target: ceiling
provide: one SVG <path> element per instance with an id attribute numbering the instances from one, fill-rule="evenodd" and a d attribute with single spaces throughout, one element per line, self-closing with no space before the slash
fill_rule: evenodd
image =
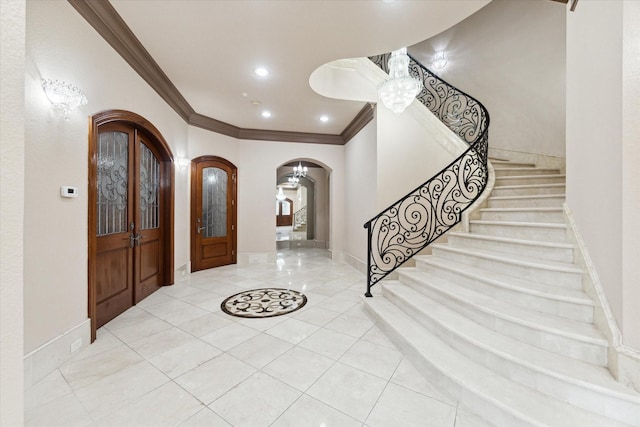
<path id="1" fill-rule="evenodd" d="M 156 64 L 188 104 L 189 110 L 238 128 L 338 135 L 342 133 L 363 108 L 364 103 L 326 98 L 314 92 L 309 85 L 309 75 L 323 64 L 342 58 L 365 57 L 417 43 L 445 30 L 486 5 L 490 0 L 428 0 L 418 1 L 366 0 L 308 1 L 246 0 L 242 1 L 170 0 L 110 0 L 113 7 L 145 49 Z M 266 77 L 255 76 L 254 69 L 259 66 L 265 66 L 271 73 Z M 271 118 L 261 117 L 262 110 L 270 110 Z M 322 114 L 330 119 L 325 122 L 319 121 Z"/>

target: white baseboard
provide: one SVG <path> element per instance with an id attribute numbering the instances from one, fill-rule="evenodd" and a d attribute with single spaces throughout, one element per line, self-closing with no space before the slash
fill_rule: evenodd
<path id="1" fill-rule="evenodd" d="M 609 369 L 618 381 L 640 391 L 640 352 L 625 346 L 622 342 L 622 335 L 613 314 L 603 287 L 585 243 L 579 231 L 571 210 L 565 202 L 564 207 L 565 220 L 568 228 L 567 234 L 570 240 L 578 249 L 575 258 L 576 263 L 582 267 L 586 272 L 583 282 L 584 291 L 595 301 L 594 314 L 594 324 L 606 337 L 609 343 L 608 352 L 608 365 Z"/>
<path id="2" fill-rule="evenodd" d="M 237 260 L 238 265 L 244 265 L 266 263 L 276 262 L 276 252 L 257 252 L 255 253 L 238 253 Z"/>
<path id="3" fill-rule="evenodd" d="M 360 272 L 364 274 L 367 274 L 367 265 L 366 261 L 361 260 L 350 254 L 345 252 L 343 252 L 342 259 L 345 263 L 353 267 Z"/>
<path id="4" fill-rule="evenodd" d="M 56 369 L 69 359 L 73 354 L 89 345 L 91 336 L 91 324 L 90 319 L 87 319 L 73 328 L 46 343 L 24 356 L 24 384 L 25 390 L 45 377 Z"/>

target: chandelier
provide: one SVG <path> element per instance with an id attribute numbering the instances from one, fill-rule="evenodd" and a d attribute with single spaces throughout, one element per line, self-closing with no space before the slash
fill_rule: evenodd
<path id="1" fill-rule="evenodd" d="M 283 191 L 282 187 L 278 187 L 278 191 L 276 195 L 276 199 L 279 201 L 285 200 L 286 196 Z"/>
<path id="2" fill-rule="evenodd" d="M 410 76 L 408 68 L 410 59 L 405 48 L 393 51 L 388 63 L 389 73 L 390 78 L 384 81 L 378 88 L 378 97 L 383 104 L 397 115 L 401 113 L 411 104 L 414 99 L 422 89 L 422 82 L 417 78 Z"/>
<path id="3" fill-rule="evenodd" d="M 297 186 L 299 182 L 299 178 L 296 176 L 292 176 L 288 178 L 288 183 L 292 186 Z"/>
<path id="4" fill-rule="evenodd" d="M 293 173 L 295 178 L 306 177 L 308 171 L 308 167 L 306 166 L 302 166 L 301 162 L 299 162 L 299 165 L 293 167 Z"/>
<path id="5" fill-rule="evenodd" d="M 70 119 L 69 113 L 80 106 L 87 104 L 87 99 L 82 90 L 71 84 L 69 84 L 55 80 L 44 80 L 42 83 L 43 90 L 45 91 L 47 97 L 54 107 L 64 111 L 64 117 L 65 121 L 69 121 Z"/>

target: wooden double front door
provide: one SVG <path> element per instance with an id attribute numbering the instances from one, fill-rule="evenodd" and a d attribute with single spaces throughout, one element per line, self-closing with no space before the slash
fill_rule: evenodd
<path id="1" fill-rule="evenodd" d="M 192 160 L 191 175 L 191 272 L 231 264 L 235 264 L 237 260 L 236 246 L 236 212 L 237 168 L 230 162 L 222 158 L 214 156 L 203 156 Z"/>
<path id="2" fill-rule="evenodd" d="M 121 120 L 116 120 L 95 126 L 90 152 L 90 314 L 93 324 L 97 329 L 162 286 L 173 283 L 173 266 L 172 214 L 171 162 L 165 147 L 152 132 L 139 124 Z"/>

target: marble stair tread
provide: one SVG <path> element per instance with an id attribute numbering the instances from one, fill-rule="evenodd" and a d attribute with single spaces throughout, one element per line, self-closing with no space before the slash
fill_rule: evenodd
<path id="1" fill-rule="evenodd" d="M 479 220 L 470 220 L 469 223 L 471 224 L 486 225 L 496 226 L 515 227 L 522 227 L 539 228 L 541 229 L 546 228 L 561 229 L 566 230 L 567 226 L 563 223 L 546 223 L 542 222 L 520 221 L 489 220 L 477 219 Z"/>
<path id="2" fill-rule="evenodd" d="M 592 300 L 584 291 L 563 287 L 558 287 L 520 278 L 503 275 L 477 267 L 471 266 L 466 266 L 462 270 L 459 263 L 438 257 L 430 256 L 421 256 L 416 259 L 417 263 L 426 264 L 451 271 L 471 278 L 480 280 L 498 287 L 510 289 L 519 292 L 561 301 L 590 306 L 595 306 Z"/>
<path id="3" fill-rule="evenodd" d="M 518 176 L 523 175 L 549 175 L 558 174 L 561 172 L 557 169 L 549 168 L 543 168 L 513 167 L 509 165 L 497 165 L 493 167 L 497 175 L 504 176 L 509 175 L 513 176 L 514 175 Z"/>
<path id="4" fill-rule="evenodd" d="M 509 189 L 528 189 L 551 188 L 561 188 L 566 187 L 566 183 L 550 183 L 546 184 L 527 184 L 509 185 L 505 185 L 495 186 L 494 189 L 498 189 L 502 190 Z"/>
<path id="5" fill-rule="evenodd" d="M 624 424 L 572 406 L 496 374 L 487 368 L 462 355 L 412 319 L 400 308 L 384 297 L 365 298 L 364 304 L 367 310 L 380 322 L 382 327 L 400 347 L 404 349 L 413 363 L 421 370 L 439 374 L 436 383 L 443 385 L 444 389 L 463 402 L 465 406 L 492 422 L 498 422 L 502 425 L 568 426 L 617 427 Z M 500 417 L 500 420 L 493 420 L 494 417 Z"/>
<path id="6" fill-rule="evenodd" d="M 403 306 L 413 308 L 409 311 L 422 312 L 447 333 L 460 337 L 465 341 L 482 350 L 496 355 L 501 359 L 521 365 L 526 368 L 590 390 L 627 401 L 640 406 L 640 393 L 616 381 L 606 367 L 593 365 L 576 359 L 551 352 L 500 334 L 477 323 L 442 305 L 414 289 L 397 281 L 392 283 L 382 283 L 386 291 L 391 292 L 401 299 Z"/>
<path id="7" fill-rule="evenodd" d="M 531 195 L 556 194 L 565 193 L 566 189 L 566 183 L 540 183 L 536 184 L 503 185 L 498 186 L 494 186 L 491 193 L 496 196 L 523 195 Z"/>
<path id="8" fill-rule="evenodd" d="M 508 160 L 496 159 L 489 159 L 494 167 L 508 167 L 531 168 L 535 168 L 536 166 L 535 164 L 529 163 L 516 162 L 512 162 Z"/>
<path id="9" fill-rule="evenodd" d="M 581 274 L 585 272 L 573 263 L 540 259 L 531 259 L 531 257 L 518 255 L 519 254 L 493 251 L 482 249 L 468 249 L 439 243 L 430 245 L 431 249 L 440 249 L 446 251 L 455 252 L 459 254 L 464 254 L 485 259 L 489 259 L 536 269 L 569 273 Z"/>
<path id="10" fill-rule="evenodd" d="M 560 207 L 519 207 L 515 208 L 483 208 L 479 209 L 479 213 L 486 212 L 506 212 L 504 213 L 513 212 L 551 212 L 549 213 L 558 212 L 563 212 L 563 209 Z"/>
<path id="11" fill-rule="evenodd" d="M 551 194 L 549 195 L 535 195 L 513 196 L 490 196 L 488 199 L 489 201 L 494 200 L 529 200 L 534 201 L 542 199 L 556 199 L 560 198 L 565 199 L 567 195 L 563 194 Z"/>
<path id="12" fill-rule="evenodd" d="M 556 242 L 536 241 L 495 236 L 458 232 L 448 232 L 447 236 L 455 236 L 468 239 L 483 240 L 487 240 L 497 242 L 519 244 L 525 246 L 531 246 L 545 248 L 553 248 L 574 249 L 575 245 L 568 243 Z"/>
<path id="13" fill-rule="evenodd" d="M 401 270 L 399 280 L 406 276 L 416 282 L 420 282 L 425 285 L 419 289 L 425 294 L 430 290 L 435 290 L 458 304 L 463 304 L 477 311 L 508 322 L 522 325 L 534 330 L 538 330 L 579 341 L 604 347 L 608 345 L 607 340 L 593 324 L 586 323 L 558 317 L 516 306 L 474 291 L 464 286 L 456 284 L 452 281 L 438 277 L 431 276 L 428 282 L 424 282 L 425 273 L 421 273 L 414 267 Z"/>
<path id="14" fill-rule="evenodd" d="M 501 186 L 501 183 L 506 181 L 517 182 L 525 182 L 531 179 L 555 179 L 566 180 L 566 174 L 556 173 L 549 174 L 545 175 L 527 175 L 523 169 L 523 175 L 500 176 L 496 176 L 495 181 L 495 186 Z"/>

